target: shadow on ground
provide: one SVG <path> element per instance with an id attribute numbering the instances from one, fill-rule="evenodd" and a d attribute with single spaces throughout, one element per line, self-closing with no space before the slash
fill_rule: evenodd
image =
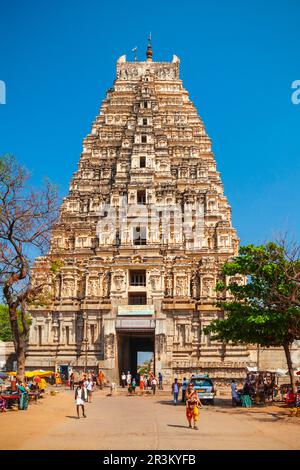
<path id="1" fill-rule="evenodd" d="M 187 426 L 181 425 L 176 425 L 168 424 L 168 427 L 182 428 L 186 428 L 184 429 L 188 428 L 189 430 L 189 428 L 188 424 Z"/>

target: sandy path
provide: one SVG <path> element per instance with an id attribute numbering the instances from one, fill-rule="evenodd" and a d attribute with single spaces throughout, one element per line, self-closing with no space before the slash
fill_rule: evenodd
<path id="1" fill-rule="evenodd" d="M 71 392 L 66 391 L 62 388 L 56 388 L 60 392 L 55 396 L 51 396 L 48 390 L 45 396 L 36 403 L 30 404 L 28 410 L 15 412 L 11 411 L 4 413 L 0 413 L 0 449 L 17 449 L 23 444 L 44 433 L 49 431 L 53 426 L 57 426 L 58 423 L 65 419 L 65 415 L 74 413 L 74 403 L 70 394 Z"/>
<path id="2" fill-rule="evenodd" d="M 288 418 L 288 411 L 281 411 L 276 407 L 267 407 L 263 409 L 233 409 L 220 405 L 214 407 L 206 406 L 201 412 L 198 431 L 187 428 L 184 406 L 173 406 L 168 397 L 131 397 L 123 396 L 107 397 L 105 392 L 94 392 L 93 403 L 86 405 L 87 418 L 76 419 L 73 392 L 62 390 L 57 397 L 46 396 L 43 403 L 32 405 L 28 412 L 9 413 L 0 416 L 0 431 L 5 430 L 0 435 L 0 448 L 5 449 L 112 449 L 146 449 L 150 450 L 161 449 L 205 449 L 209 450 L 220 449 L 300 449 L 300 418 Z"/>

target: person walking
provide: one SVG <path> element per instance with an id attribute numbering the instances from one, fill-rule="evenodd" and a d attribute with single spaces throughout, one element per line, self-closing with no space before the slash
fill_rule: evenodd
<path id="1" fill-rule="evenodd" d="M 84 405 L 87 400 L 87 392 L 83 382 L 81 381 L 80 381 L 78 386 L 75 391 L 75 397 L 77 412 L 77 418 L 80 419 L 79 413 L 79 409 L 81 406 L 82 411 L 82 415 L 85 419 L 86 417 Z"/>
<path id="2" fill-rule="evenodd" d="M 184 403 L 185 403 L 185 399 L 186 391 L 188 384 L 188 382 L 185 376 L 183 379 L 183 380 L 181 388 L 182 390 L 182 397 L 181 402 Z"/>
<path id="3" fill-rule="evenodd" d="M 136 380 L 134 376 L 131 383 L 132 390 L 135 395 L 136 384 Z"/>
<path id="4" fill-rule="evenodd" d="M 157 378 L 156 380 L 155 376 L 152 378 L 151 385 L 153 393 L 154 396 L 156 392 L 157 382 Z"/>
<path id="5" fill-rule="evenodd" d="M 105 379 L 104 373 L 100 370 L 98 374 L 98 383 L 101 391 L 103 389 L 104 377 Z"/>
<path id="6" fill-rule="evenodd" d="M 187 388 L 186 393 L 186 416 L 189 424 L 189 428 L 192 428 L 192 421 L 194 422 L 194 426 L 193 426 L 195 430 L 198 430 L 197 424 L 199 416 L 199 407 L 202 408 L 202 405 L 199 399 L 197 392 L 194 388 L 192 383 L 190 382 Z"/>
<path id="7" fill-rule="evenodd" d="M 74 390 L 74 374 L 75 373 L 71 372 L 69 380 L 70 385 L 70 389 L 73 390 Z"/>
<path id="8" fill-rule="evenodd" d="M 178 380 L 176 377 L 172 385 L 172 391 L 174 403 L 175 407 L 177 404 L 178 399 L 180 384 L 179 386 Z"/>
<path id="9" fill-rule="evenodd" d="M 121 382 L 122 388 L 125 388 L 126 384 L 126 376 L 124 372 L 122 372 L 121 377 Z"/>
<path id="10" fill-rule="evenodd" d="M 238 395 L 236 387 L 235 381 L 236 380 L 232 379 L 231 386 L 232 405 L 233 406 L 237 406 L 238 402 Z"/>
<path id="11" fill-rule="evenodd" d="M 160 371 L 158 375 L 159 385 L 159 390 L 163 390 L 163 377 L 161 372 Z"/>

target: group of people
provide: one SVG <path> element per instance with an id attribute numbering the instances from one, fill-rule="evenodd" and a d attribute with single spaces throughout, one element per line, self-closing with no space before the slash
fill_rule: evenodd
<path id="1" fill-rule="evenodd" d="M 150 370 L 149 375 L 145 374 L 139 374 L 139 387 L 142 394 L 144 390 L 151 390 L 155 396 L 156 389 L 163 390 L 163 377 L 161 373 L 158 374 L 158 379 Z M 137 378 L 132 375 L 129 370 L 126 375 L 125 372 L 122 372 L 121 377 L 121 382 L 122 388 L 128 387 L 129 393 L 135 393 L 137 385 Z"/>
<path id="2" fill-rule="evenodd" d="M 41 397 L 45 390 L 47 385 L 45 379 L 38 376 L 34 376 L 29 379 L 25 377 L 24 381 L 17 379 L 12 375 L 10 378 L 10 386 L 6 386 L 5 391 L 2 393 L 5 395 L 7 394 L 13 398 L 14 396 L 18 397 L 18 408 L 21 410 L 28 410 L 29 398 L 34 396 L 35 400 Z M 0 410 L 4 412 L 6 411 L 7 401 L 0 393 Z"/>
<path id="3" fill-rule="evenodd" d="M 192 382 L 187 380 L 184 376 L 182 383 L 179 383 L 177 377 L 172 384 L 172 388 L 173 400 L 175 406 L 177 405 L 180 391 L 180 387 L 182 392 L 181 402 L 186 404 L 186 416 L 189 424 L 189 428 L 192 428 L 192 421 L 193 423 L 193 428 L 198 430 L 197 424 L 199 416 L 199 408 L 202 408 L 202 405 L 197 393 Z"/>
<path id="4" fill-rule="evenodd" d="M 182 393 L 181 400 L 182 403 L 185 403 L 186 399 L 186 392 L 190 381 L 185 378 L 187 377 L 184 377 L 181 384 L 176 377 L 172 385 L 172 389 L 174 405 L 177 405 L 179 398 L 180 388 Z"/>
<path id="5" fill-rule="evenodd" d="M 281 392 L 281 400 L 286 402 L 286 404 L 292 403 L 297 405 L 297 394 L 293 394 L 290 386 L 285 391 L 277 385 L 267 376 L 263 377 L 262 374 L 254 378 L 254 374 L 247 374 L 244 384 L 240 383 L 236 384 L 234 378 L 231 382 L 231 386 L 232 406 L 242 406 L 251 407 L 253 402 L 256 404 L 265 404 L 268 402 L 272 402 Z"/>
<path id="6" fill-rule="evenodd" d="M 84 373 L 80 379 L 79 381 L 83 381 L 84 383 L 87 379 L 88 380 L 92 381 L 93 385 L 93 386 L 98 385 L 101 390 L 103 389 L 105 377 L 103 372 L 100 370 L 96 376 L 95 372 Z M 75 373 L 71 372 L 69 378 L 69 386 L 71 390 L 74 390 L 75 384 L 75 379 L 74 374 Z"/>

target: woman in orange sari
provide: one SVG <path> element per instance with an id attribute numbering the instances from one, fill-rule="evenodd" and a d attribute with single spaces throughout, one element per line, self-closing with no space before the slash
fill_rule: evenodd
<path id="1" fill-rule="evenodd" d="M 145 383 L 144 382 L 144 376 L 142 375 L 140 376 L 140 380 L 139 384 L 141 393 L 143 394 L 144 390 Z"/>
<path id="2" fill-rule="evenodd" d="M 189 428 L 192 428 L 192 419 L 194 422 L 194 429 L 198 430 L 197 424 L 199 416 L 199 407 L 202 408 L 202 405 L 199 398 L 197 392 L 194 390 L 192 382 L 191 384 L 190 382 L 186 391 L 186 416 L 189 424 Z"/>

